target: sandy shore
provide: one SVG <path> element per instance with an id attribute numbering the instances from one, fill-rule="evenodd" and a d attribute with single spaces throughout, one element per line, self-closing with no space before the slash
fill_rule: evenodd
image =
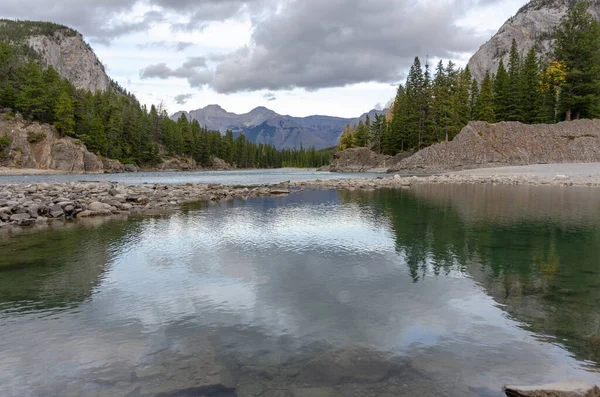
<path id="1" fill-rule="evenodd" d="M 542 179 L 554 178 L 558 175 L 565 176 L 575 180 L 584 179 L 593 179 L 600 180 L 600 163 L 567 163 L 563 164 L 541 164 L 521 166 L 513 166 L 490 168 L 485 168 L 469 170 L 451 173 L 457 175 L 486 176 L 523 177 Z"/>
<path id="2" fill-rule="evenodd" d="M 56 170 L 33 169 L 29 168 L 20 168 L 0 167 L 0 176 L 10 176 L 33 175 L 55 175 L 70 174 L 69 172 Z"/>

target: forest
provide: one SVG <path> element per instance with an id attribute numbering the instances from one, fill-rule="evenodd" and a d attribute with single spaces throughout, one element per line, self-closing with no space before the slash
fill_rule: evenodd
<path id="1" fill-rule="evenodd" d="M 516 121 L 529 124 L 540 123 L 552 123 L 582 118 L 600 117 L 600 25 L 588 12 L 588 3 L 582 0 L 572 7 L 556 30 L 553 52 L 549 60 L 541 60 L 533 46 L 524 57 L 519 54 L 517 43 L 513 40 L 507 64 L 501 61 L 496 74 L 487 73 L 480 84 L 472 77 L 468 67 L 459 70 L 451 61 L 445 64 L 441 60 L 433 71 L 417 57 L 409 71 L 406 83 L 399 86 L 396 96 L 387 112 L 354 126 L 347 126 L 341 136 L 339 148 L 368 147 L 377 152 L 392 155 L 405 151 L 418 150 L 437 143 L 451 140 L 471 121 L 477 120 L 492 123 L 504 121 Z"/>
<path id="2" fill-rule="evenodd" d="M 33 32 L 48 34 L 59 29 L 66 29 L 67 34 L 77 34 L 72 30 L 54 24 L 31 22 L 18 24 L 20 28 L 9 30 L 0 20 L 0 108 L 6 108 L 22 113 L 26 120 L 51 124 L 63 135 L 78 139 L 85 144 L 88 150 L 104 157 L 119 160 L 123 163 L 141 166 L 153 166 L 159 164 L 163 157 L 182 156 L 192 158 L 202 166 L 211 166 L 215 156 L 239 168 L 316 167 L 329 164 L 332 154 L 330 150 L 319 150 L 303 148 L 278 150 L 274 146 L 249 142 L 243 134 L 235 135 L 229 130 L 223 135 L 218 131 L 212 131 L 202 126 L 195 120 L 188 120 L 184 114 L 176 121 L 170 119 L 165 107 L 152 105 L 149 109 L 114 81 L 108 91 L 95 93 L 76 89 L 67 79 L 62 79 L 52 67 L 44 68 L 31 50 L 19 41 Z"/>

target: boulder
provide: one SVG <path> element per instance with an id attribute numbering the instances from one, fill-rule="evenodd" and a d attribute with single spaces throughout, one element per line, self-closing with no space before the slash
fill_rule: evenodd
<path id="1" fill-rule="evenodd" d="M 10 221 L 15 222 L 21 222 L 21 221 L 30 219 L 32 217 L 27 213 L 21 213 L 17 214 L 14 214 L 10 216 Z"/>
<path id="2" fill-rule="evenodd" d="M 88 210 L 93 212 L 102 211 L 106 209 L 107 209 L 105 204 L 98 202 L 93 202 L 89 204 L 87 208 Z"/>
<path id="3" fill-rule="evenodd" d="M 55 205 L 51 207 L 49 211 L 49 215 L 53 218 L 58 218 L 64 216 L 64 212 L 62 206 L 59 204 L 55 204 Z"/>
<path id="4" fill-rule="evenodd" d="M 343 348 L 329 351 L 309 361 L 301 371 L 298 376 L 298 380 L 303 383 L 311 385 L 324 386 L 332 386 L 343 383 L 366 383 L 379 382 L 387 377 L 393 368 L 392 364 L 384 354 L 367 345 L 359 344 L 355 344 Z"/>
<path id="5" fill-rule="evenodd" d="M 290 190 L 282 189 L 274 189 L 269 192 L 273 195 L 288 195 L 292 192 Z"/>
<path id="6" fill-rule="evenodd" d="M 595 385 L 588 384 L 583 382 L 572 381 L 535 386 L 506 386 L 504 390 L 507 396 L 512 397 L 600 397 L 600 389 Z"/>

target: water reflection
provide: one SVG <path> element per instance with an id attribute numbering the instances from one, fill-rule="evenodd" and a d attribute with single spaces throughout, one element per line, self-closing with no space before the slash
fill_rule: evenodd
<path id="1" fill-rule="evenodd" d="M 146 218 L 23 236 L 2 240 L 0 262 L 0 394 L 9 396 L 98 395 L 157 394 L 143 375 L 160 366 L 161 372 L 178 373 L 177 362 L 204 361 L 209 350 L 237 377 L 238 395 L 282 395 L 296 384 L 296 377 L 307 361 L 326 350 L 362 342 L 388 354 L 399 370 L 377 385 L 364 385 L 353 393 L 377 395 L 396 392 L 403 385 L 435 395 L 494 395 L 504 383 L 534 383 L 570 378 L 598 381 L 598 376 L 589 370 L 597 356 L 598 314 L 593 310 L 598 300 L 598 207 L 600 192 L 590 189 L 536 189 L 520 187 L 422 186 L 407 190 L 364 192 L 307 191 L 287 197 L 190 206 L 170 217 Z"/>

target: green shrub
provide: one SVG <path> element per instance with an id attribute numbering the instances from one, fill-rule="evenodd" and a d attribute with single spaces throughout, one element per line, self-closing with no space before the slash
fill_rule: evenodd
<path id="1" fill-rule="evenodd" d="M 37 133 L 30 131 L 28 134 L 27 140 L 30 144 L 34 144 L 43 141 L 46 137 L 46 133 L 42 131 L 38 133 Z"/>
<path id="2" fill-rule="evenodd" d="M 5 120 L 11 120 L 15 118 L 16 116 L 14 112 L 9 112 L 5 114 L 4 119 Z"/>

